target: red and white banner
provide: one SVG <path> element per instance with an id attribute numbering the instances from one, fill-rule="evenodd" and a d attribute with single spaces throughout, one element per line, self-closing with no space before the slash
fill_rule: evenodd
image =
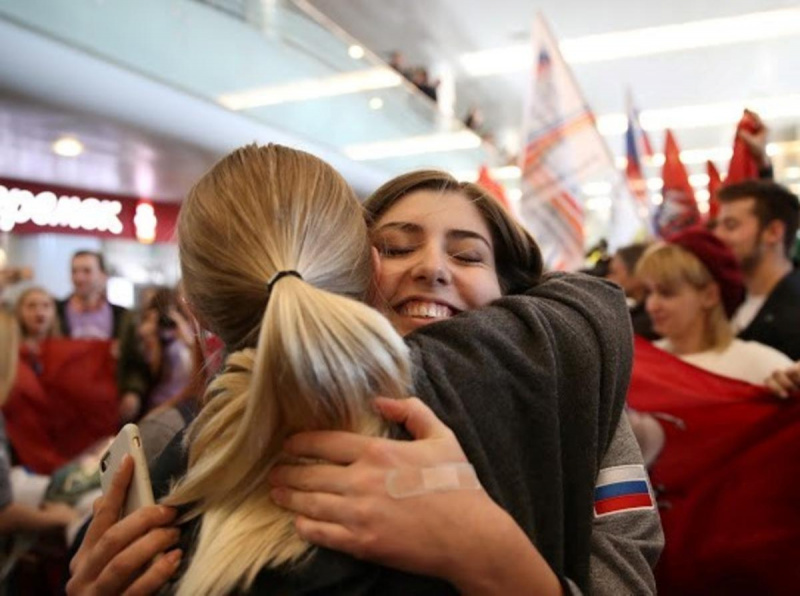
<path id="1" fill-rule="evenodd" d="M 143 243 L 161 242 L 173 242 L 180 205 L 173 203 L 155 203 L 147 199 L 103 193 L 99 194 L 91 191 L 9 179 L 0 177 L 0 231 L 24 234 L 39 233 L 58 233 L 138 240 Z"/>

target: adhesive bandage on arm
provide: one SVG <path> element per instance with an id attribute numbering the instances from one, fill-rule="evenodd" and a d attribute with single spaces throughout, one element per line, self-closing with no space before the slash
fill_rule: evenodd
<path id="1" fill-rule="evenodd" d="M 388 472 L 385 481 L 387 492 L 393 498 L 400 499 L 412 497 L 429 493 L 462 490 L 481 490 L 481 485 L 477 477 L 474 467 L 468 463 L 454 463 L 424 468 L 409 468 L 395 469 Z"/>

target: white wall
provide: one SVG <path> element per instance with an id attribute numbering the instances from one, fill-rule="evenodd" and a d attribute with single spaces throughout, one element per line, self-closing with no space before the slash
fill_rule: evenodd
<path id="1" fill-rule="evenodd" d="M 70 263 L 72 255 L 79 250 L 93 250 L 103 252 L 110 276 L 124 278 L 136 286 L 161 285 L 174 286 L 179 279 L 179 268 L 177 246 L 173 244 L 144 245 L 132 240 L 107 240 L 86 236 L 77 236 L 61 234 L 35 234 L 23 235 L 5 234 L 0 243 L 7 254 L 8 266 L 15 267 L 29 266 L 33 268 L 33 280 L 9 288 L 4 295 L 4 300 L 13 301 L 23 288 L 33 285 L 43 286 L 60 300 L 71 292 Z"/>

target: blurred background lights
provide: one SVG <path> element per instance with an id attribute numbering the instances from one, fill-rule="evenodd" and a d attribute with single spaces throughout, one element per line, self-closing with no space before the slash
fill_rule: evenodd
<path id="1" fill-rule="evenodd" d="M 52 145 L 53 152 L 58 155 L 64 157 L 76 157 L 83 153 L 84 147 L 82 143 L 76 138 L 72 136 L 62 136 L 55 141 Z"/>
<path id="2" fill-rule="evenodd" d="M 351 45 L 348 50 L 348 53 L 350 57 L 357 60 L 363 58 L 365 54 L 363 47 L 359 45 Z"/>

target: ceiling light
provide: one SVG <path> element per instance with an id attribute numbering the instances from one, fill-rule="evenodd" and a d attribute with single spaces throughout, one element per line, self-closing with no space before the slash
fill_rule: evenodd
<path id="1" fill-rule="evenodd" d="M 783 170 L 783 177 L 786 179 L 791 179 L 791 180 L 800 178 L 800 167 L 788 167 Z"/>
<path id="2" fill-rule="evenodd" d="M 376 160 L 396 157 L 479 148 L 482 140 L 473 132 L 464 130 L 459 132 L 449 133 L 443 133 L 405 138 L 393 141 L 372 142 L 344 147 L 343 151 L 349 158 L 359 161 Z"/>
<path id="3" fill-rule="evenodd" d="M 592 182 L 584 184 L 581 188 L 582 194 L 589 196 L 597 196 L 608 195 L 612 190 L 612 185 L 608 182 L 600 181 L 602 182 Z"/>
<path id="4" fill-rule="evenodd" d="M 305 101 L 315 99 L 363 92 L 394 87 L 402 85 L 402 76 L 392 69 L 380 67 L 343 73 L 324 78 L 308 79 L 290 83 L 222 95 L 218 99 L 219 103 L 232 110 L 241 110 L 290 102 Z"/>
<path id="5" fill-rule="evenodd" d="M 348 53 L 351 58 L 358 60 L 364 57 L 365 52 L 362 46 L 358 45 L 351 45 L 348 49 Z"/>
<path id="6" fill-rule="evenodd" d="M 765 120 L 800 117 L 800 95 L 785 96 L 738 100 L 726 102 L 640 111 L 640 123 L 646 131 L 674 130 L 687 129 L 738 123 L 745 107 L 756 112 Z M 624 134 L 627 128 L 627 115 L 620 113 L 600 115 L 597 119 L 597 126 L 600 133 L 607 136 Z"/>
<path id="7" fill-rule="evenodd" d="M 708 174 L 704 174 L 699 174 L 688 175 L 689 180 L 690 184 L 694 187 L 703 187 L 707 186 L 710 180 Z"/>
<path id="8" fill-rule="evenodd" d="M 384 105 L 384 104 L 383 100 L 379 97 L 374 97 L 369 100 L 369 105 L 370 109 L 375 110 L 381 110 Z"/>
<path id="9" fill-rule="evenodd" d="M 506 193 L 508 198 L 510 202 L 515 203 L 520 202 L 522 195 L 522 190 L 517 188 L 511 188 L 513 189 L 508 189 Z"/>
<path id="10" fill-rule="evenodd" d="M 800 9 L 791 8 L 682 23 L 588 36 L 564 41 L 560 46 L 566 60 L 572 64 L 594 62 L 727 45 L 792 36 L 800 33 Z"/>
<path id="11" fill-rule="evenodd" d="M 586 209 L 590 211 L 605 211 L 611 208 L 612 204 L 612 199 L 608 196 L 594 196 L 586 200 L 585 205 Z"/>
<path id="12" fill-rule="evenodd" d="M 518 180 L 521 176 L 521 171 L 519 167 L 514 165 L 510 165 L 504 166 L 489 168 L 489 176 L 496 181 L 507 180 Z M 478 176 L 478 170 L 464 170 L 453 173 L 454 177 L 460 180 L 473 182 L 477 180 Z"/>
<path id="13" fill-rule="evenodd" d="M 56 140 L 52 145 L 53 152 L 62 157 L 76 157 L 83 153 L 84 149 L 84 145 L 76 138 L 72 136 L 64 136 Z"/>
<path id="14" fill-rule="evenodd" d="M 566 61 L 572 64 L 588 63 L 709 47 L 735 44 L 790 36 L 800 34 L 800 8 L 791 8 L 762 12 L 750 13 L 736 16 L 702 20 L 678 24 L 607 33 L 562 40 L 560 48 Z M 469 76 L 480 76 L 528 70 L 532 63 L 532 45 L 527 43 L 463 54 L 459 60 Z"/>

